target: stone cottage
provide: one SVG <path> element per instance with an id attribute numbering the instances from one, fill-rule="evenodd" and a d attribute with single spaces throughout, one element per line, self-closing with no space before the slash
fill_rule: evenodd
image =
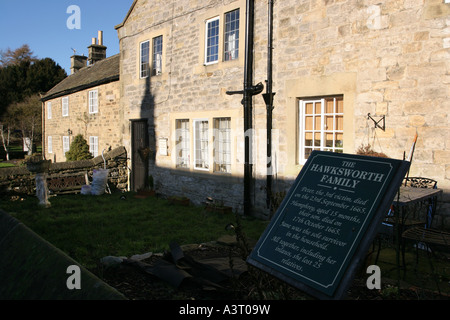
<path id="1" fill-rule="evenodd" d="M 268 1 L 221 0 L 199 1 L 184 0 L 170 1 L 135 0 L 122 23 L 116 26 L 120 43 L 120 97 L 123 143 L 131 153 L 134 172 L 144 177 L 151 174 L 162 193 L 184 195 L 198 203 L 210 196 L 242 211 L 245 206 L 245 188 L 250 188 L 251 211 L 268 216 L 267 173 L 271 176 L 271 192 L 286 190 L 298 174 L 312 150 L 354 153 L 361 147 L 369 145 L 376 151 L 398 159 L 409 153 L 416 134 L 418 138 L 409 176 L 423 176 L 437 180 L 444 193 L 440 209 L 442 223 L 450 216 L 450 148 L 449 79 L 450 44 L 449 19 L 450 5 L 444 0 L 335 0 L 325 1 L 297 0 L 269 1 L 273 6 L 273 23 L 270 23 Z M 242 106 L 243 95 L 233 94 L 259 83 L 268 85 L 269 57 L 273 60 L 271 89 L 275 92 L 271 125 L 271 152 L 267 153 L 267 107 L 262 95 L 250 95 L 250 109 Z M 246 32 L 246 17 L 251 17 L 254 26 L 251 33 Z M 150 156 L 144 158 L 137 150 L 146 150 Z M 246 39 L 250 39 L 251 51 L 246 50 Z M 245 182 L 249 168 L 251 182 Z M 269 43 L 270 30 L 273 35 L 273 43 Z M 252 148 L 245 148 L 249 140 Z M 271 161 L 268 171 L 268 154 Z"/>
<path id="2" fill-rule="evenodd" d="M 90 145 L 90 151 L 94 157 L 101 155 L 103 150 L 117 147 L 122 145 L 122 137 L 120 132 L 117 128 L 117 124 L 121 122 L 122 113 L 120 112 L 119 69 L 120 58 L 119 54 L 106 58 L 106 51 L 107 47 L 103 45 L 103 34 L 100 30 L 98 39 L 93 38 L 92 43 L 89 47 L 89 57 L 77 55 L 71 56 L 71 75 L 62 81 L 44 95 L 42 99 L 43 143 L 43 153 L 46 159 L 50 159 L 54 162 L 66 162 L 65 153 L 69 150 L 72 139 L 80 133 Z"/>

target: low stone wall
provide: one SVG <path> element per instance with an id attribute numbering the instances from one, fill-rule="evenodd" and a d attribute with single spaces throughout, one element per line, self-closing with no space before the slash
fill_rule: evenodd
<path id="1" fill-rule="evenodd" d="M 109 171 L 108 184 L 111 189 L 127 190 L 128 186 L 128 178 L 127 153 L 125 147 L 119 147 L 104 154 L 105 162 L 101 155 L 95 158 L 88 160 L 70 162 L 52 163 L 48 171 L 49 178 L 53 177 L 57 177 L 74 174 L 87 173 L 91 182 L 94 169 L 104 168 L 106 161 L 106 167 Z M 25 166 L 18 167 L 4 168 L 0 169 L 0 192 L 3 194 L 12 193 L 27 194 L 31 195 L 35 194 L 35 175 L 28 171 Z"/>

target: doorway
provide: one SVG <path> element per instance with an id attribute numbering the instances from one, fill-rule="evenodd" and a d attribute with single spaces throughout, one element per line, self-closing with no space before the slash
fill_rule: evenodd
<path id="1" fill-rule="evenodd" d="M 132 163 L 131 180 L 130 182 L 132 191 L 138 191 L 145 188 L 147 183 L 149 171 L 149 157 L 150 153 L 149 144 L 148 121 L 147 119 L 140 119 L 136 120 L 131 120 L 131 147 L 132 157 L 131 159 Z"/>

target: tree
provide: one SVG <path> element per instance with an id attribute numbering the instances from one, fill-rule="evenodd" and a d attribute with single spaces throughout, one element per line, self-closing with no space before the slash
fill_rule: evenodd
<path id="1" fill-rule="evenodd" d="M 80 134 L 76 136 L 75 137 L 72 143 L 71 143 L 69 151 L 65 154 L 67 161 L 75 161 L 92 159 L 93 157 L 91 153 L 89 151 L 89 146 L 87 142 L 81 134 Z"/>
<path id="2" fill-rule="evenodd" d="M 9 105 L 22 101 L 27 97 L 35 94 L 44 93 L 52 88 L 67 76 L 66 72 L 50 58 L 41 59 L 37 59 L 27 45 L 25 45 L 13 51 L 9 49 L 6 52 L 0 51 L 0 116 L 4 113 Z"/>
<path id="3" fill-rule="evenodd" d="M 23 142 L 28 148 L 31 155 L 33 145 L 35 142 L 40 141 L 42 127 L 41 124 L 41 108 L 42 104 L 39 95 L 34 95 L 24 99 L 22 102 L 11 104 L 7 109 L 6 115 L 3 117 L 5 122 L 10 128 L 14 128 L 19 132 Z"/>
<path id="4" fill-rule="evenodd" d="M 23 62 L 27 62 L 31 63 L 37 60 L 37 57 L 33 55 L 33 51 L 30 49 L 28 44 L 25 44 L 20 47 L 12 51 L 9 47 L 5 52 L 0 49 L 0 67 L 5 67 L 13 65 L 17 65 Z"/>

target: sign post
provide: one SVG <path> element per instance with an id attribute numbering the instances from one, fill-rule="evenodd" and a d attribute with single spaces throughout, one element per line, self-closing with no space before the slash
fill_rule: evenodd
<path id="1" fill-rule="evenodd" d="M 343 297 L 352 279 L 360 261 L 364 258 L 382 221 L 389 209 L 409 167 L 409 162 L 387 158 L 380 158 L 320 151 L 313 151 L 281 205 L 247 260 L 248 263 L 273 275 L 301 290 L 320 299 L 339 299 Z"/>

